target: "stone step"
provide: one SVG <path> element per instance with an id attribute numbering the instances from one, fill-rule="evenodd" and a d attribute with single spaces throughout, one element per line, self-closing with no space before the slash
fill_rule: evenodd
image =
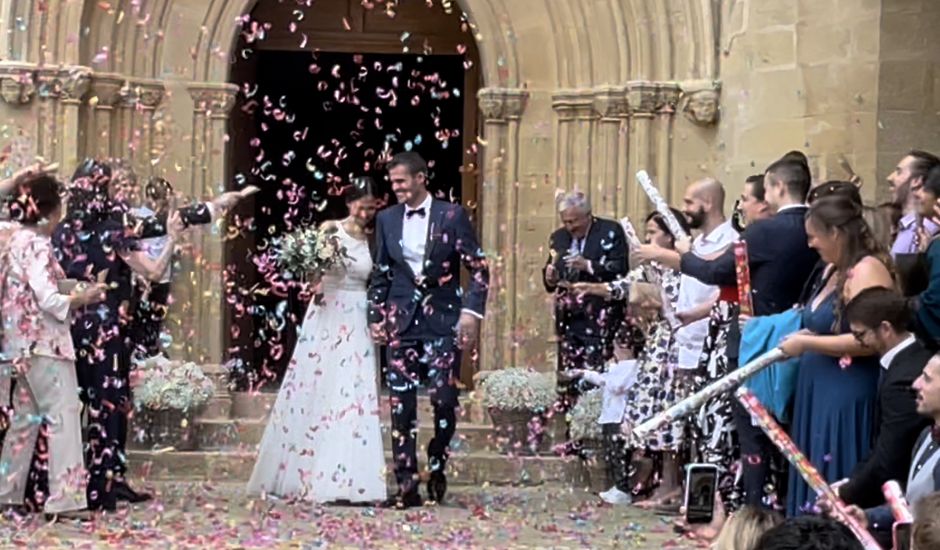
<path id="1" fill-rule="evenodd" d="M 231 416 L 235 418 L 261 418 L 268 414 L 273 406 L 277 396 L 276 392 L 233 392 Z M 463 422 L 482 424 L 490 423 L 489 416 L 478 401 L 466 395 L 461 398 L 458 419 Z M 417 399 L 418 403 L 418 418 L 433 418 L 433 409 L 429 396 L 419 394 Z M 389 395 L 381 395 L 379 410 L 384 422 L 388 422 L 390 414 Z"/>
<path id="2" fill-rule="evenodd" d="M 217 391 L 216 393 L 204 407 L 199 410 L 198 415 L 198 419 L 215 420 L 227 420 L 231 418 L 232 400 L 231 396 L 227 393 L 221 394 Z"/>
<path id="3" fill-rule="evenodd" d="M 260 442 L 268 422 L 268 419 L 208 419 L 200 418 L 195 421 L 197 447 L 202 450 L 216 450 L 235 449 L 254 450 Z M 452 444 L 453 450 L 466 452 L 477 451 L 498 451 L 507 448 L 508 438 L 500 437 L 491 425 L 465 423 L 459 423 Z M 434 433 L 434 423 L 429 422 L 419 424 L 418 439 L 419 448 L 426 449 Z M 389 424 L 382 424 L 382 437 L 386 448 L 390 448 Z M 545 445 L 546 451 L 550 449 L 550 445 Z"/>
<path id="4" fill-rule="evenodd" d="M 598 464 L 586 464 L 580 459 L 542 456 L 530 457 L 513 457 L 487 452 L 473 452 L 468 454 L 453 454 L 448 464 L 448 482 L 457 485 L 535 485 L 552 482 L 563 482 L 582 486 L 591 476 L 590 472 L 595 472 L 593 476 L 597 478 Z M 247 482 L 254 466 L 255 453 L 244 451 L 213 452 L 209 451 L 175 452 L 128 450 L 128 457 L 132 478 L 147 481 L 188 480 L 242 482 Z M 386 452 L 386 461 L 391 466 L 391 453 Z"/>

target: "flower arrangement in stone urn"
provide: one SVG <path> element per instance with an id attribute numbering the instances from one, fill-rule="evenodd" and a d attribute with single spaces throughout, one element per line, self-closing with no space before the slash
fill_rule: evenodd
<path id="1" fill-rule="evenodd" d="M 172 361 L 164 357 L 156 356 L 137 363 L 135 372 L 132 377 L 133 397 L 135 407 L 133 443 L 146 448 L 159 447 L 174 447 L 178 450 L 191 450 L 197 446 L 193 422 L 196 412 L 212 398 L 214 391 L 214 383 L 199 366 L 191 362 Z"/>
<path id="2" fill-rule="evenodd" d="M 582 448 L 589 450 L 595 450 L 600 448 L 602 443 L 602 430 L 598 421 L 602 408 L 602 389 L 595 389 L 586 392 L 580 396 L 578 400 L 568 413 L 568 418 L 570 429 L 570 439 L 582 441 Z"/>
<path id="3" fill-rule="evenodd" d="M 502 452 L 529 454 L 545 450 L 542 445 L 545 441 L 545 414 L 554 404 L 557 396 L 554 373 L 543 373 L 523 368 L 508 368 L 491 372 L 481 381 L 482 402 L 488 411 L 496 429 L 498 439 Z"/>

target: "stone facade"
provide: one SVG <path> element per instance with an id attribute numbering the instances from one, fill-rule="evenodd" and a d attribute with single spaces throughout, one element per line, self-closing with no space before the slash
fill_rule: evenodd
<path id="1" fill-rule="evenodd" d="M 846 162 L 864 179 L 867 198 L 883 194 L 882 180 L 905 148 L 940 150 L 940 46 L 929 32 L 940 23 L 940 2 L 918 0 L 455 0 L 446 9 L 466 12 L 479 51 L 480 175 L 478 220 L 485 248 L 492 254 L 496 284 L 483 334 L 482 369 L 522 364 L 545 368 L 553 354 L 550 298 L 543 292 L 540 273 L 548 234 L 558 224 L 552 201 L 557 189 L 580 189 L 589 193 L 599 215 L 640 217 L 649 206 L 631 177 L 637 169 L 648 170 L 669 200 L 677 200 L 688 181 L 713 173 L 737 193 L 743 180 L 789 149 L 806 149 L 818 179 L 843 177 Z M 28 153 L 59 161 L 67 174 L 84 155 L 127 156 L 143 175 L 165 175 L 182 191 L 196 196 L 215 196 L 231 178 L 226 123 L 238 87 L 229 83 L 239 18 L 252 10 L 258 0 L 155 0 L 147 3 L 56 0 L 33 2 L 1 1 L 6 29 L 0 36 L 0 118 L 3 138 L 27 143 Z M 172 326 L 179 328 L 178 353 L 213 363 L 223 359 L 222 239 L 207 233 L 194 239 L 193 273 L 178 284 L 179 304 Z M 318 0 L 308 11 L 320 9 L 342 34 L 346 0 Z M 331 33 L 325 31 L 298 48 L 328 48 Z M 396 1 L 370 3 L 394 12 Z"/>

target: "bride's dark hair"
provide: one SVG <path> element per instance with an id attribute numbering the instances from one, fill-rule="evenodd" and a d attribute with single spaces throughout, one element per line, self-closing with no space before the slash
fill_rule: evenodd
<path id="1" fill-rule="evenodd" d="M 366 176 L 363 176 L 352 179 L 351 183 L 344 187 L 343 192 L 345 203 L 348 204 L 365 197 L 375 197 L 375 181 L 370 177 Z"/>

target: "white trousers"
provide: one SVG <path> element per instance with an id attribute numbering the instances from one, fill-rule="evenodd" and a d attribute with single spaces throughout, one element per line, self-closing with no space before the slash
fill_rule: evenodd
<path id="1" fill-rule="evenodd" d="M 86 492 L 87 477 L 83 462 L 80 417 L 81 407 L 74 361 L 33 355 L 27 362 L 26 374 L 16 372 L 17 384 L 13 399 L 14 415 L 0 454 L 0 504 L 23 504 L 30 464 L 43 419 L 48 423 L 48 462 L 50 493 L 45 501 L 44 512 L 52 513 L 86 509 Z"/>

